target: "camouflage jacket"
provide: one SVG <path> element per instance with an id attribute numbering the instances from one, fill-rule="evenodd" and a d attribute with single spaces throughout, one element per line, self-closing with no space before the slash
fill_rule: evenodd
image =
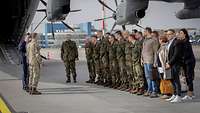
<path id="1" fill-rule="evenodd" d="M 92 60 L 93 58 L 92 59 L 93 55 L 93 44 L 91 42 L 87 42 L 85 45 L 85 49 L 86 59 L 88 60 Z"/>
<path id="2" fill-rule="evenodd" d="M 126 61 L 130 61 L 131 63 L 132 59 L 132 52 L 133 44 L 130 42 L 126 41 L 125 46 L 125 59 Z"/>
<path id="3" fill-rule="evenodd" d="M 114 44 L 109 44 L 108 50 L 109 54 L 109 61 L 113 61 L 117 60 L 117 45 L 115 40 L 113 43 Z"/>
<path id="4" fill-rule="evenodd" d="M 123 39 L 119 41 L 118 40 L 117 47 L 117 51 L 116 52 L 118 61 L 120 59 L 125 59 L 125 40 Z"/>
<path id="5" fill-rule="evenodd" d="M 133 46 L 132 51 L 132 59 L 133 63 L 140 63 L 141 58 L 142 46 L 142 42 L 137 40 L 132 42 Z"/>
<path id="6" fill-rule="evenodd" d="M 96 45 L 93 45 L 93 56 L 92 54 L 94 61 L 96 61 L 100 59 L 100 42 L 97 42 Z"/>
<path id="7" fill-rule="evenodd" d="M 61 49 L 61 59 L 64 61 L 72 61 L 76 59 L 77 57 L 78 59 L 78 50 L 75 42 L 70 40 L 66 40 L 68 41 L 63 42 Z"/>

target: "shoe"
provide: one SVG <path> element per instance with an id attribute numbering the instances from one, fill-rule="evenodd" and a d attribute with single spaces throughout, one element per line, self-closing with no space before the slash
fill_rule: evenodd
<path id="1" fill-rule="evenodd" d="M 169 101 L 172 103 L 178 103 L 182 101 L 181 97 L 177 95 L 176 96 L 173 100 Z"/>
<path id="2" fill-rule="evenodd" d="M 169 101 L 171 101 L 177 96 L 173 95 L 169 98 L 164 100 Z"/>
<path id="3" fill-rule="evenodd" d="M 66 82 L 67 83 L 71 83 L 71 80 L 68 79 Z"/>
<path id="4" fill-rule="evenodd" d="M 32 95 L 41 95 L 42 93 L 36 90 L 32 92 Z"/>
<path id="5" fill-rule="evenodd" d="M 144 93 L 143 96 L 147 97 L 148 95 L 149 97 L 151 93 L 147 91 L 147 92 Z"/>
<path id="6" fill-rule="evenodd" d="M 136 89 L 131 91 L 132 94 L 135 94 L 139 91 L 137 87 Z"/>
<path id="7" fill-rule="evenodd" d="M 181 99 L 184 101 L 192 100 L 194 98 L 191 96 L 186 95 Z"/>
<path id="8" fill-rule="evenodd" d="M 87 80 L 89 81 L 86 81 L 86 83 L 91 83 L 91 80 Z"/>
<path id="9" fill-rule="evenodd" d="M 33 89 L 29 92 L 31 96 L 32 95 L 41 95 L 42 93 L 37 90 L 35 89 L 37 88 L 31 88 Z"/>
<path id="10" fill-rule="evenodd" d="M 156 92 L 152 92 L 154 93 L 151 93 L 150 98 L 157 98 L 158 96 Z"/>
<path id="11" fill-rule="evenodd" d="M 163 95 L 159 98 L 162 99 L 169 99 L 171 97 L 167 95 Z"/>
<path id="12" fill-rule="evenodd" d="M 137 95 L 140 96 L 138 95 L 143 95 L 144 91 L 143 88 L 140 88 L 138 92 L 135 94 Z"/>

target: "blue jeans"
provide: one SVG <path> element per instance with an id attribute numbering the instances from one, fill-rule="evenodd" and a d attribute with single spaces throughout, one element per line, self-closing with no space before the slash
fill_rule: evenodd
<path id="1" fill-rule="evenodd" d="M 157 86 L 155 81 L 153 81 L 152 76 L 152 70 L 153 66 L 154 65 L 145 63 L 144 66 L 145 76 L 147 81 L 148 87 L 147 91 L 150 92 L 157 92 Z"/>

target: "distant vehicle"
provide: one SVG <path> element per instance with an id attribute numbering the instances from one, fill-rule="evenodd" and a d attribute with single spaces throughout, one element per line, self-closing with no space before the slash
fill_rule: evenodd
<path id="1" fill-rule="evenodd" d="M 190 43 L 193 43 L 198 42 L 196 40 L 192 39 L 189 40 Z"/>

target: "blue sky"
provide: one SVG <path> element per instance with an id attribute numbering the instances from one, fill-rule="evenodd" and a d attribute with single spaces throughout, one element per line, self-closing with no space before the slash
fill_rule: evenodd
<path id="1" fill-rule="evenodd" d="M 160 29 L 177 28 L 181 28 L 185 27 L 196 28 L 200 29 L 200 19 L 199 19 L 180 20 L 175 17 L 175 13 L 182 9 L 183 8 L 183 4 L 174 3 L 156 2 L 150 2 L 149 6 L 146 12 L 146 16 L 142 19 L 140 24 L 145 27 L 149 26 L 155 29 Z M 76 24 L 91 21 L 95 27 L 100 29 L 101 27 L 101 23 L 92 21 L 93 20 L 97 18 L 101 18 L 102 13 L 101 10 L 102 6 L 99 4 L 97 0 L 71 0 L 71 9 L 82 9 L 82 11 L 80 12 L 74 13 L 70 13 L 66 19 L 65 22 L 71 24 L 69 25 Z M 44 15 L 43 13 L 37 13 L 33 21 L 33 27 L 35 26 Z M 109 30 L 112 26 L 115 20 L 111 19 L 110 20 L 106 20 L 106 25 Z M 106 0 L 107 4 L 115 9 L 115 5 L 114 0 Z M 44 27 L 44 23 L 38 28 L 37 32 L 43 32 Z M 113 13 L 108 10 L 106 10 L 106 15 L 109 16 Z M 132 26 L 128 26 L 127 25 L 128 29 L 136 28 L 138 27 Z M 44 8 L 40 2 L 39 8 Z M 121 28 L 120 26 L 117 26 L 116 29 Z"/>

